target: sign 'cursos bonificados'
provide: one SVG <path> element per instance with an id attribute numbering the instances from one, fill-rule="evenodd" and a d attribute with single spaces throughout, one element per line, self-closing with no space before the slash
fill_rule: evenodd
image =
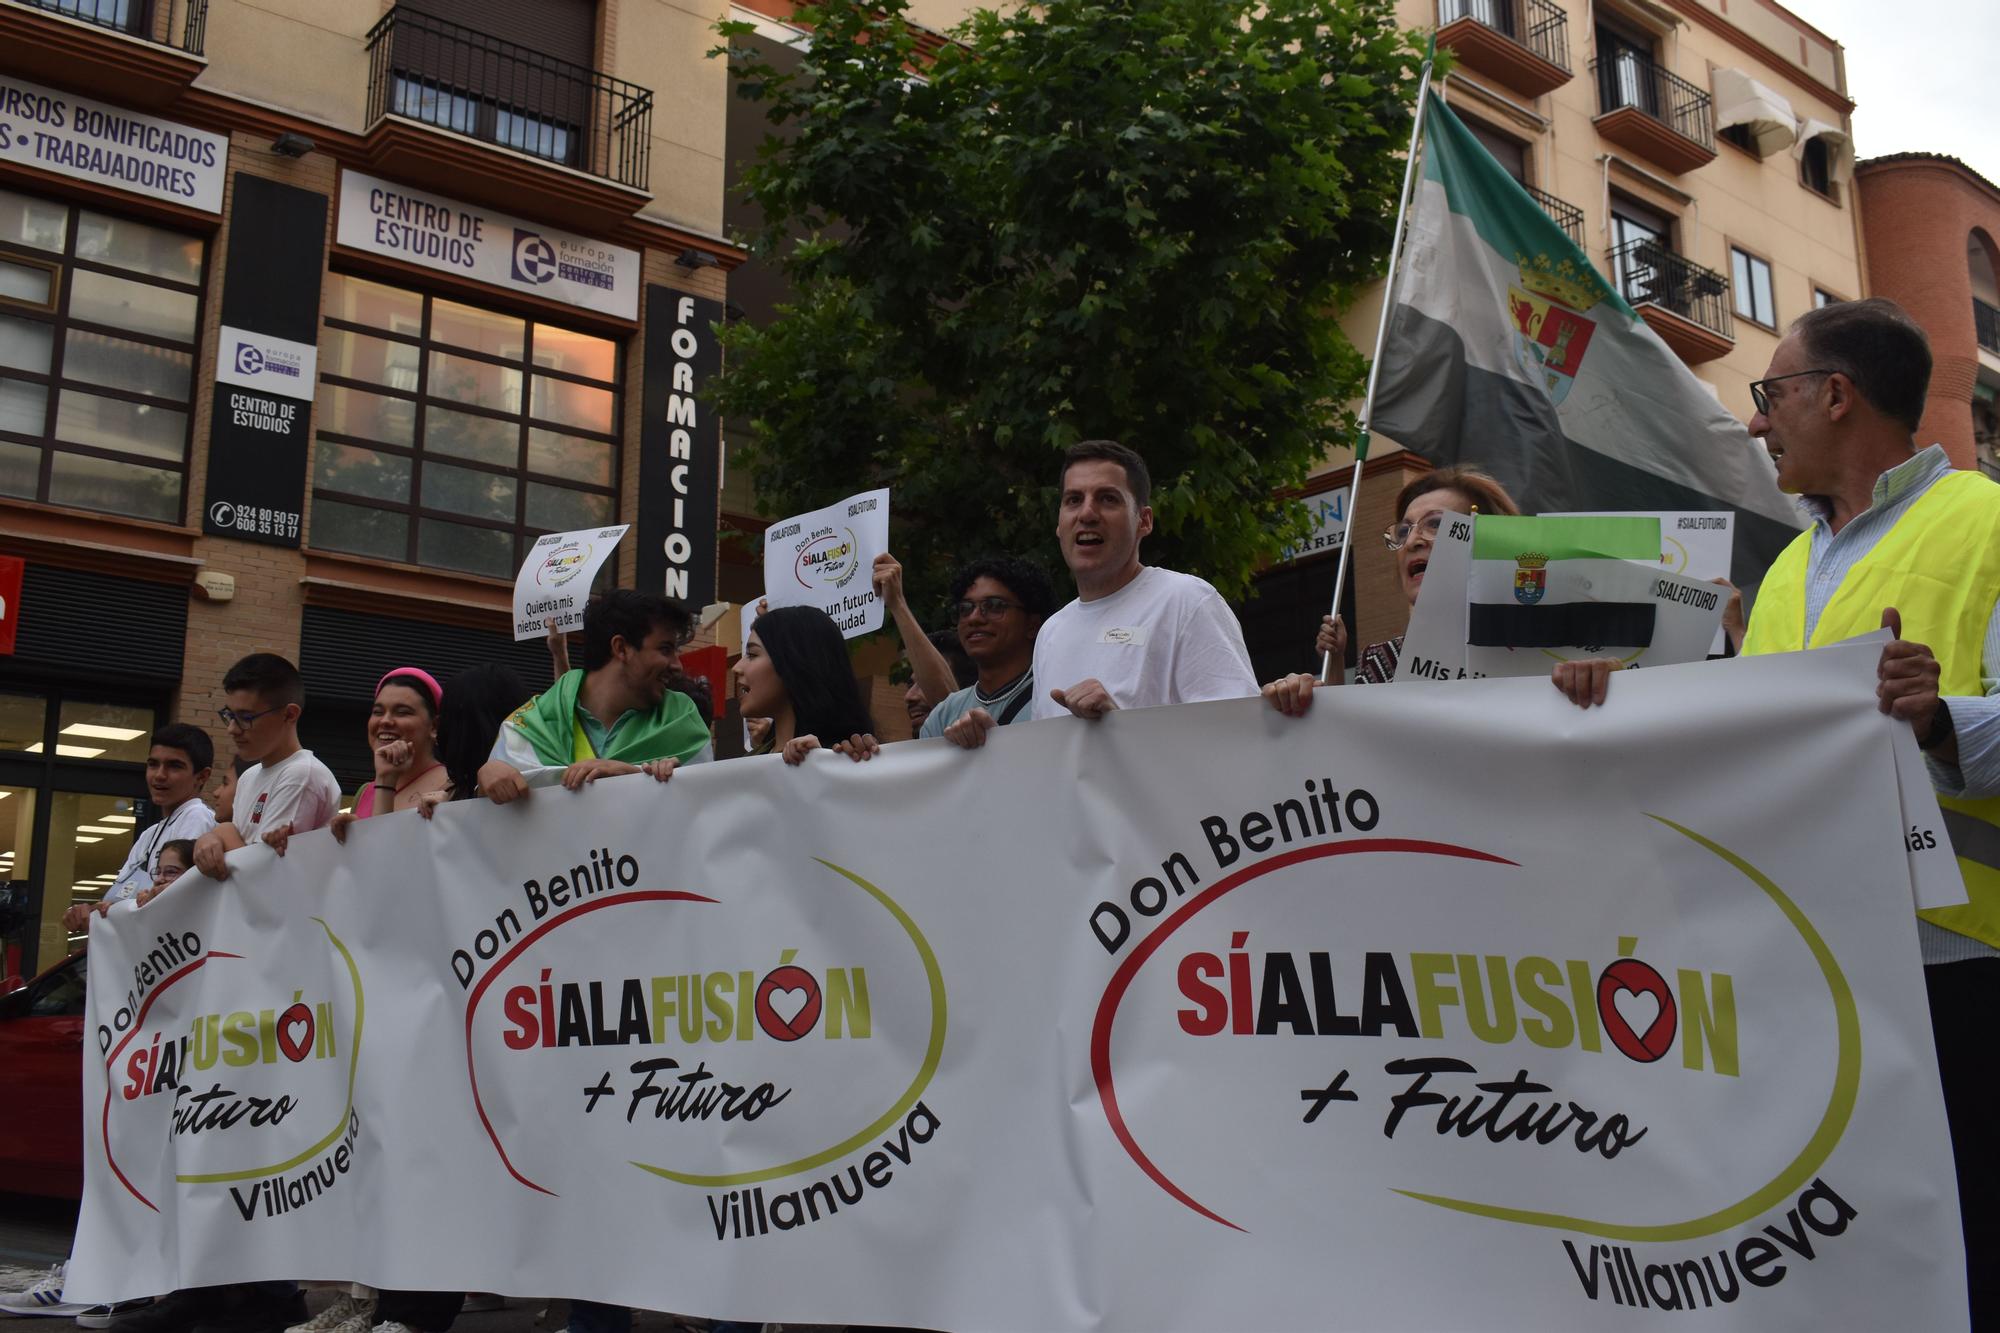
<path id="1" fill-rule="evenodd" d="M 221 212 L 228 143 L 226 137 L 0 75 L 0 159 L 213 213 Z"/>

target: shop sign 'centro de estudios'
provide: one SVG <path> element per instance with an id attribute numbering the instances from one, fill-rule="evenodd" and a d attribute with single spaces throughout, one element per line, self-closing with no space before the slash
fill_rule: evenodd
<path id="1" fill-rule="evenodd" d="M 559 230 L 352 171 L 342 171 L 336 242 L 348 247 L 629 320 L 637 319 L 641 260 L 638 251 Z"/>

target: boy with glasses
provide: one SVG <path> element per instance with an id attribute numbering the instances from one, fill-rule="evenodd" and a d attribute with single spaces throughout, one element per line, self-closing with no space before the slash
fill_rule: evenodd
<path id="1" fill-rule="evenodd" d="M 326 826 L 339 808 L 341 793 L 333 773 L 298 741 L 298 720 L 302 712 L 303 683 L 296 667 L 282 656 L 256 652 L 238 661 L 223 678 L 226 703 L 217 713 L 231 735 L 239 757 L 251 764 L 238 780 L 233 805 L 233 820 L 203 835 L 196 844 L 195 867 L 214 880 L 226 879 L 229 873 L 225 853 L 258 842 L 270 843 L 281 855 L 288 836 Z"/>
<path id="2" fill-rule="evenodd" d="M 975 561 L 957 570 L 950 587 L 959 643 L 978 670 L 978 681 L 947 696 L 926 718 L 920 737 L 945 736 L 965 749 L 984 745 L 987 731 L 1029 717 L 1034 695 L 1033 657 L 1040 626 L 1054 610 L 1054 592 L 1046 573 L 1027 561 L 1006 556 Z"/>

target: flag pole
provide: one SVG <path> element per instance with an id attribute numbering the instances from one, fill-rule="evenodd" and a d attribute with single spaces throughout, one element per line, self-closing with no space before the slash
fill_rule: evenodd
<path id="1" fill-rule="evenodd" d="M 1436 36 L 1433 30 L 1427 46 L 1417 94 L 1417 107 L 1413 122 L 1387 274 L 1383 291 L 1383 303 L 1355 439 L 1355 458 L 1344 510 L 1347 524 L 1338 558 L 1332 602 L 1332 615 L 1338 620 L 1353 538 L 1359 486 L 1370 443 L 1373 408 L 1385 342 L 1392 314 L 1407 212 L 1415 174 L 1436 50 Z M 1332 652 L 1325 652 L 1318 680 L 1325 685 L 1333 668 Z"/>

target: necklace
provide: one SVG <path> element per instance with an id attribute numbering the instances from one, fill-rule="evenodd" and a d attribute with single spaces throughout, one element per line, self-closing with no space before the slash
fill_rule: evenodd
<path id="1" fill-rule="evenodd" d="M 395 788 L 392 797 L 392 801 L 417 780 L 432 771 L 443 766 L 442 761 L 434 761 L 431 765 L 413 775 L 400 785 Z"/>

